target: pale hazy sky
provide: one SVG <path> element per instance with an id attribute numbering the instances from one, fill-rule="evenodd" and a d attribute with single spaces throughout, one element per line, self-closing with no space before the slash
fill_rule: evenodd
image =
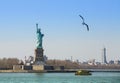
<path id="1" fill-rule="evenodd" d="M 68 59 L 72 56 L 74 60 L 78 59 L 81 61 L 85 61 L 91 59 L 96 59 L 96 61 L 101 61 L 102 50 L 104 46 L 105 47 L 107 48 L 107 60 L 120 60 L 120 37 L 119 39 L 120 33 L 120 0 L 0 0 L 0 58 L 7 57 L 16 57 L 22 59 L 26 56 L 34 56 L 34 50 L 36 47 L 36 29 L 35 24 L 39 22 L 39 27 L 41 28 L 41 32 L 45 35 L 43 39 L 43 43 L 44 53 L 49 59 Z M 84 17 L 86 22 L 89 26 L 91 31 L 87 32 L 86 27 L 81 24 L 82 20 L 80 19 L 79 14 L 80 14 Z"/>

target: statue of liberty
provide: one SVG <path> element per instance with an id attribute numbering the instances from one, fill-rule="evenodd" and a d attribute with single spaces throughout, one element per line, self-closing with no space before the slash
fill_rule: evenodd
<path id="1" fill-rule="evenodd" d="M 42 39 L 44 35 L 44 34 L 41 33 L 41 29 L 38 28 L 38 24 L 36 24 L 37 32 L 36 31 L 37 37 L 37 48 L 42 48 Z"/>

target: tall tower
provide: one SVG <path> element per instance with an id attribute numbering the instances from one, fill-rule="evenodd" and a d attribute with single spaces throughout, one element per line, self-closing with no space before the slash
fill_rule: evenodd
<path id="1" fill-rule="evenodd" d="M 102 51 L 102 64 L 107 64 L 106 55 L 106 48 L 104 47 Z"/>

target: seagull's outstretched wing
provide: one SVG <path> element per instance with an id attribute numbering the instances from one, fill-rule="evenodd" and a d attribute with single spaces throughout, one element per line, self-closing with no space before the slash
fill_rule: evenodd
<path id="1" fill-rule="evenodd" d="M 89 31 L 89 27 L 88 24 L 87 24 L 84 22 L 84 18 L 80 15 L 79 15 L 82 20 L 83 20 L 82 24 L 86 26 L 87 27 L 87 31 Z"/>
<path id="2" fill-rule="evenodd" d="M 89 31 L 89 26 L 85 23 L 81 23 L 87 27 L 87 31 Z"/>
<path id="3" fill-rule="evenodd" d="M 80 17 L 83 21 L 84 23 L 84 18 L 80 15 L 79 14 Z"/>

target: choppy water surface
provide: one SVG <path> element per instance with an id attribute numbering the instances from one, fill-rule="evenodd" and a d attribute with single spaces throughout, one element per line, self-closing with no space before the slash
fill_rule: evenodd
<path id="1" fill-rule="evenodd" d="M 119 73 L 117 72 L 92 72 L 92 75 L 90 76 L 75 76 L 74 73 L 0 73 L 0 83 L 120 83 L 120 71 Z"/>

